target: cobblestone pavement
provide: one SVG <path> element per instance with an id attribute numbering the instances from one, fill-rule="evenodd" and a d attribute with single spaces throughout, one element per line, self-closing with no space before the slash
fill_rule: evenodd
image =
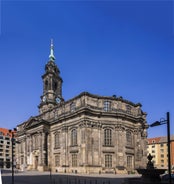
<path id="1" fill-rule="evenodd" d="M 141 177 L 138 175 L 133 175 L 107 174 L 69 174 L 44 172 L 32 171 L 24 171 L 26 172 L 22 172 L 14 173 L 14 184 L 121 184 L 123 183 L 125 178 L 134 178 Z M 11 184 L 12 182 L 12 176 L 10 171 L 2 171 L 2 184 Z"/>

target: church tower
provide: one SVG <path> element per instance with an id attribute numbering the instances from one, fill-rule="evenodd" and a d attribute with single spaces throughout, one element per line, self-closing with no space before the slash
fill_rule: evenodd
<path id="1" fill-rule="evenodd" d="M 56 64 L 55 61 L 54 51 L 53 40 L 51 40 L 51 46 L 50 51 L 49 60 L 45 66 L 45 73 L 42 77 L 43 83 L 43 94 L 41 97 L 41 102 L 39 106 L 39 110 L 41 114 L 42 113 L 52 108 L 56 105 L 60 103 L 63 101 L 62 92 L 62 83 L 63 81 L 61 77 L 60 78 L 60 73 L 59 69 Z"/>

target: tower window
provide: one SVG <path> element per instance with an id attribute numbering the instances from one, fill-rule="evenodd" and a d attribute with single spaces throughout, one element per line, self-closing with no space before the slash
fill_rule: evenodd
<path id="1" fill-rule="evenodd" d="M 54 91 L 57 90 L 57 82 L 54 82 L 53 85 L 53 89 Z"/>
<path id="2" fill-rule="evenodd" d="M 46 79 L 45 84 L 45 90 L 48 90 L 48 81 Z"/>

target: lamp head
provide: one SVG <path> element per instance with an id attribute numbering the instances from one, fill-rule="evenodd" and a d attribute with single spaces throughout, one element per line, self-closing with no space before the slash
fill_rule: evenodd
<path id="1" fill-rule="evenodd" d="M 153 123 L 149 126 L 152 127 L 161 125 L 161 122 L 157 121 Z"/>

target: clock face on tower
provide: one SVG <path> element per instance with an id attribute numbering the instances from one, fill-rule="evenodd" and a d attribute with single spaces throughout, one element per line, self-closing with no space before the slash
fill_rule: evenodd
<path id="1" fill-rule="evenodd" d="M 61 100 L 58 96 L 56 99 L 57 104 L 58 102 L 59 104 Z"/>

